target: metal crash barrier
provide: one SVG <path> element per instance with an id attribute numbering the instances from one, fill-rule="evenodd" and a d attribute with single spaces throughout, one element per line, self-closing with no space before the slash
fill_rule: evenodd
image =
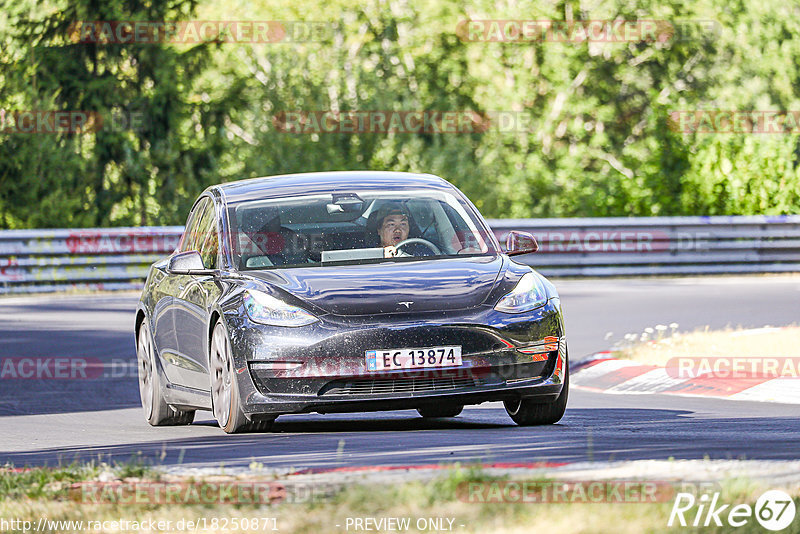
<path id="1" fill-rule="evenodd" d="M 489 224 L 502 243 L 508 231 L 514 229 L 530 232 L 537 238 L 541 249 L 536 253 L 520 257 L 521 261 L 533 266 L 545 275 L 560 276 L 631 276 L 800 272 L 800 216 L 735 216 L 689 217 L 549 219 L 490 220 Z"/>
<path id="2" fill-rule="evenodd" d="M 165 227 L 37 230 L 18 230 L 0 231 L 0 293 L 28 293 L 78 289 L 103 290 L 140 289 L 147 274 L 149 265 L 159 258 L 168 255 L 176 248 L 183 230 L 182 226 Z"/>
<path id="3" fill-rule="evenodd" d="M 800 216 L 755 216 L 549 219 L 500 219 L 487 221 L 502 244 L 510 229 L 531 232 L 539 242 L 540 252 L 515 258 L 550 276 L 629 276 L 800 272 Z M 183 227 L 167 227 L 0 231 L 0 293 L 29 293 L 76 289 L 105 290 L 140 289 L 152 262 L 171 253 L 177 246 Z"/>

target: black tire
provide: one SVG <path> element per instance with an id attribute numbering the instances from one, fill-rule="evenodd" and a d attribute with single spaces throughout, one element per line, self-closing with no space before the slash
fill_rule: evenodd
<path id="1" fill-rule="evenodd" d="M 191 424 L 195 416 L 195 411 L 182 411 L 167 404 L 162 394 L 162 380 L 158 370 L 152 338 L 146 318 L 140 326 L 137 338 L 137 361 L 140 398 L 146 419 L 151 426 L 174 426 Z"/>
<path id="2" fill-rule="evenodd" d="M 248 420 L 241 407 L 241 400 L 235 375 L 232 357 L 232 351 L 226 328 L 220 318 L 214 328 L 209 349 L 209 371 L 211 386 L 212 412 L 217 420 L 220 427 L 228 434 L 249 432 L 265 432 L 271 429 L 275 418 L 269 418 L 254 420 Z"/>
<path id="3" fill-rule="evenodd" d="M 439 406 L 429 406 L 417 408 L 418 413 L 425 418 L 436 418 L 455 417 L 461 413 L 464 407 L 463 405 L 443 405 Z"/>
<path id="4" fill-rule="evenodd" d="M 561 392 L 555 401 L 548 403 L 537 402 L 535 399 L 520 399 L 512 401 L 503 401 L 508 414 L 516 424 L 523 426 L 546 425 L 557 423 L 563 416 L 567 406 L 569 387 L 569 375 L 567 358 L 565 358 L 564 370 L 565 374 L 565 379 Z"/>

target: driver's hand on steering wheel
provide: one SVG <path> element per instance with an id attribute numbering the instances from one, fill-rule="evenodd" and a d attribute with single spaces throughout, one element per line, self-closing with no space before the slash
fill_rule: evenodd
<path id="1" fill-rule="evenodd" d="M 413 256 L 416 255 L 407 251 L 395 246 L 392 245 L 384 247 L 384 256 L 385 258 Z"/>

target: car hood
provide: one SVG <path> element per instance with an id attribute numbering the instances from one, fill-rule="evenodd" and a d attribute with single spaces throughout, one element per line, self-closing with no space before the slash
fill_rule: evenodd
<path id="1" fill-rule="evenodd" d="M 503 265 L 502 256 L 495 256 L 464 258 L 446 258 L 434 260 L 406 261 L 375 264 L 293 268 L 264 271 L 247 271 L 247 275 L 257 278 L 304 301 L 325 312 L 338 315 L 366 315 L 463 309 L 477 307 L 486 300 L 493 288 Z"/>

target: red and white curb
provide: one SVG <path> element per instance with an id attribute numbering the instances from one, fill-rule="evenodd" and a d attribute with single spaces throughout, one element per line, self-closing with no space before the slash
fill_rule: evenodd
<path id="1" fill-rule="evenodd" d="M 611 358 L 609 352 L 601 352 L 593 355 L 588 359 L 575 364 L 570 377 L 571 384 L 580 388 L 612 394 L 670 394 L 682 396 L 718 397 L 739 400 L 800 404 L 800 380 L 793 378 L 721 378 L 712 376 L 687 378 L 677 378 L 664 367 Z"/>

